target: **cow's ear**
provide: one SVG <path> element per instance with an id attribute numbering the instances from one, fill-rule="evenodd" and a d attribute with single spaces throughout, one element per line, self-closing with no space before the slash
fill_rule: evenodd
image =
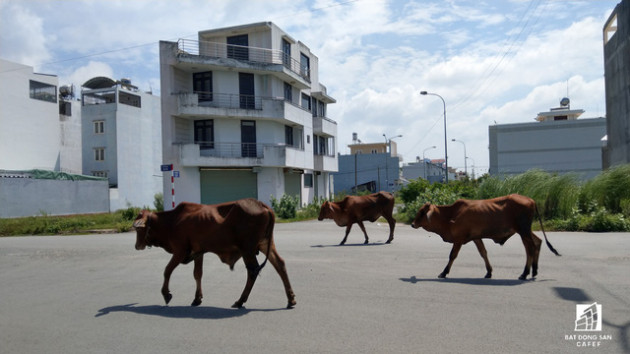
<path id="1" fill-rule="evenodd" d="M 333 208 L 332 203 L 328 203 L 328 207 L 331 213 L 334 213 L 334 209 Z"/>
<path id="2" fill-rule="evenodd" d="M 147 215 L 143 215 L 143 213 L 141 213 L 137 219 L 133 222 L 133 227 L 135 228 L 139 228 L 146 227 L 146 225 Z"/>

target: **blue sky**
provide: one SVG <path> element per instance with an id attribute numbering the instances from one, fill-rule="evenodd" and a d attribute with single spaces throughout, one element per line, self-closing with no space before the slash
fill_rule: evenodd
<path id="1" fill-rule="evenodd" d="M 384 137 L 403 136 L 395 139 L 404 162 L 412 162 L 417 157 L 444 158 L 444 142 L 441 101 L 437 97 L 419 95 L 422 90 L 437 93 L 446 99 L 449 165 L 463 170 L 464 156 L 462 143 L 451 142 L 452 137 L 466 143 L 469 170 L 474 163 L 477 175 L 488 170 L 488 125 L 532 122 L 537 113 L 559 106 L 560 98 L 569 95 L 572 109 L 585 109 L 583 119 L 605 116 L 602 27 L 619 0 L 461 0 L 433 1 L 360 0 L 316 1 L 288 0 L 177 1 L 159 0 L 0 0 L 0 57 L 35 67 L 36 72 L 59 75 L 60 84 L 74 84 L 76 88 L 93 76 L 125 77 L 141 88 L 160 94 L 158 44 L 159 40 L 195 39 L 197 31 L 271 20 L 294 38 L 306 44 L 319 59 L 319 79 L 338 102 L 329 106 L 328 116 L 338 122 L 338 151 L 346 154 L 354 131 L 364 143 L 384 141 Z"/>

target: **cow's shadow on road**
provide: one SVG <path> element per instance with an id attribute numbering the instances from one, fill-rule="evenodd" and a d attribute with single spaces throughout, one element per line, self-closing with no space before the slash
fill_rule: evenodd
<path id="1" fill-rule="evenodd" d="M 209 319 L 223 319 L 240 317 L 252 312 L 266 312 L 283 310 L 287 308 L 277 309 L 248 309 L 244 307 L 239 309 L 210 307 L 202 306 L 197 307 L 187 306 L 162 306 L 158 305 L 136 306 L 137 303 L 106 307 L 99 310 L 95 317 L 100 317 L 115 312 L 129 312 L 144 315 L 158 316 L 162 317 L 171 318 Z"/>
<path id="2" fill-rule="evenodd" d="M 416 276 L 412 276 L 408 278 L 399 278 L 401 281 L 410 283 L 412 284 L 428 282 L 449 283 L 472 285 L 493 286 L 515 286 L 522 285 L 534 282 L 540 282 L 540 280 L 530 279 L 525 280 L 513 279 L 500 279 L 472 278 L 417 278 Z"/>
<path id="3" fill-rule="evenodd" d="M 371 242 L 367 244 L 361 243 L 347 243 L 343 245 L 337 244 L 321 245 L 323 244 L 317 245 L 313 245 L 310 247 L 314 248 L 318 248 L 339 247 L 353 247 L 362 246 L 360 247 L 367 246 L 379 246 L 390 245 L 384 242 Z"/>

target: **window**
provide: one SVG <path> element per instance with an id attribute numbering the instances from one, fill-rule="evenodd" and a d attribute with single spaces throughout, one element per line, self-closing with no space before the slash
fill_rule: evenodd
<path id="1" fill-rule="evenodd" d="M 289 84 L 285 82 L 284 85 L 284 100 L 292 103 L 293 102 L 292 95 L 292 86 Z"/>
<path id="2" fill-rule="evenodd" d="M 207 72 L 193 73 L 193 92 L 198 95 L 198 102 L 204 102 L 213 100 L 213 96 L 212 91 L 213 91 L 212 78 L 212 71 Z"/>
<path id="3" fill-rule="evenodd" d="M 283 60 L 283 64 L 288 68 L 290 68 L 291 54 L 291 45 L 286 39 L 282 39 L 282 46 Z"/>
<path id="4" fill-rule="evenodd" d="M 107 171 L 92 171 L 92 175 L 96 177 L 100 177 L 107 178 L 108 176 L 108 175 Z"/>
<path id="5" fill-rule="evenodd" d="M 240 35 L 235 36 L 227 37 L 227 57 L 239 60 L 249 60 L 248 39 L 248 34 Z"/>
<path id="6" fill-rule="evenodd" d="M 105 159 L 105 148 L 96 148 L 94 149 L 95 155 L 95 161 L 104 161 Z"/>
<path id="7" fill-rule="evenodd" d="M 300 52 L 300 74 L 305 78 L 309 79 L 310 77 L 310 58 L 304 54 Z"/>
<path id="8" fill-rule="evenodd" d="M 103 134 L 104 132 L 104 121 L 94 121 L 94 134 Z"/>
<path id="9" fill-rule="evenodd" d="M 214 149 L 214 133 L 213 120 L 195 120 L 194 123 L 194 143 L 200 145 L 200 150 L 210 149 Z"/>
<path id="10" fill-rule="evenodd" d="M 293 127 L 289 126 L 285 126 L 285 142 L 287 146 L 294 146 L 293 131 Z"/>
<path id="11" fill-rule="evenodd" d="M 57 88 L 56 86 L 31 80 L 29 82 L 29 90 L 30 98 L 55 103 L 57 102 Z"/>
<path id="12" fill-rule="evenodd" d="M 313 187 L 313 174 L 311 173 L 308 173 L 304 174 L 304 187 Z"/>
<path id="13" fill-rule="evenodd" d="M 139 96 L 127 93 L 128 92 L 119 91 L 119 103 L 136 107 L 140 108 L 141 106 L 141 97 Z"/>
<path id="14" fill-rule="evenodd" d="M 301 107 L 306 110 L 311 111 L 311 100 L 309 96 L 303 93 L 302 92 L 301 99 Z"/>
<path id="15" fill-rule="evenodd" d="M 72 107 L 71 102 L 64 101 L 60 100 L 59 103 L 59 114 L 62 115 L 68 116 L 72 116 L 71 107 Z"/>

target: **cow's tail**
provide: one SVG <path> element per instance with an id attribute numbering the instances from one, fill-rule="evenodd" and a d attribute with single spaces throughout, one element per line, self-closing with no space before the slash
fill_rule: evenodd
<path id="1" fill-rule="evenodd" d="M 538 211 L 537 205 L 535 203 L 535 209 L 536 215 L 539 221 L 541 228 L 543 234 L 547 245 L 550 250 L 556 255 L 559 256 L 561 256 L 558 252 L 551 244 L 548 240 L 547 235 L 546 235 L 542 221 L 542 220 Z"/>
<path id="2" fill-rule="evenodd" d="M 261 271 L 267 263 L 272 244 L 273 240 L 273 231 L 275 224 L 275 217 L 273 211 L 269 210 L 268 209 L 269 220 L 266 231 L 265 232 L 265 237 L 267 238 L 268 244 L 266 255 L 266 257 L 262 264 L 259 265 L 255 271 L 255 275 L 259 275 Z"/>

